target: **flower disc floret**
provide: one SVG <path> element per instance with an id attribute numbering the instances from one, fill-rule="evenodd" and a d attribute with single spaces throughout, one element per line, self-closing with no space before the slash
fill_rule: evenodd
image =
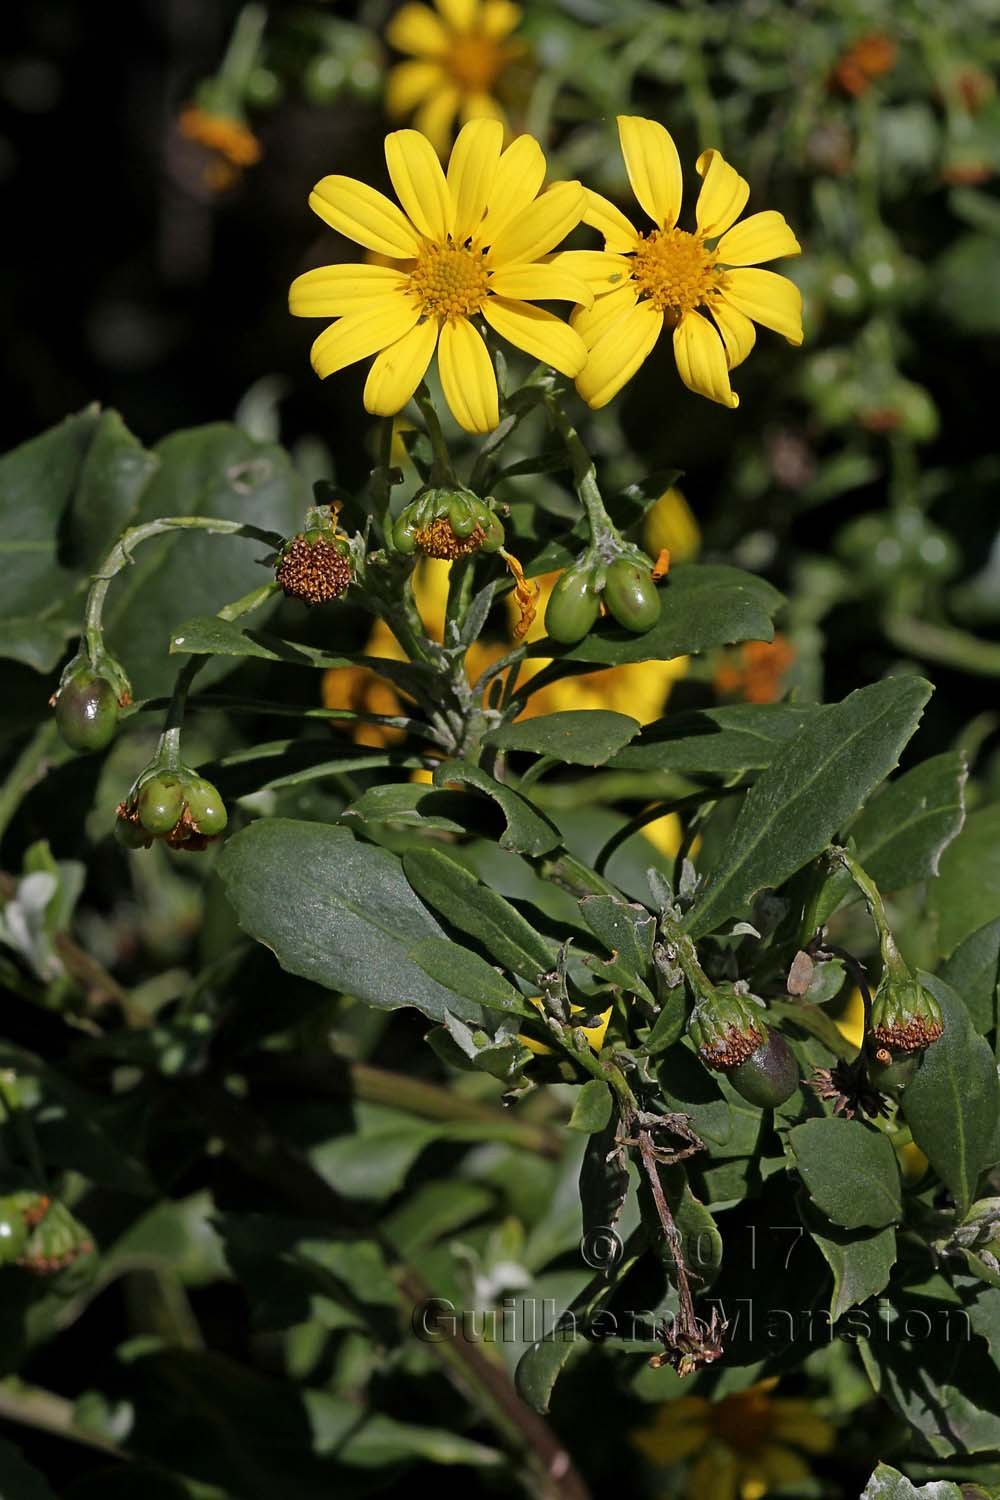
<path id="1" fill-rule="evenodd" d="M 489 284 L 482 253 L 473 251 L 469 246 L 449 242 L 444 245 L 428 244 L 422 248 L 408 282 L 407 290 L 419 303 L 422 316 L 428 318 L 468 317 L 479 311 L 489 291 Z"/>
<path id="2" fill-rule="evenodd" d="M 721 275 L 714 254 L 705 248 L 703 239 L 680 228 L 654 231 L 638 237 L 638 245 L 632 261 L 632 278 L 641 294 L 659 311 L 675 315 L 675 322 L 683 314 L 705 304 L 718 288 Z"/>

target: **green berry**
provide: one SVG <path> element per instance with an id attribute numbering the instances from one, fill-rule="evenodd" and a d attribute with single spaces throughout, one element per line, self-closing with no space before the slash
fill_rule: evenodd
<path id="1" fill-rule="evenodd" d="M 141 824 L 144 829 L 154 835 L 165 834 L 175 827 L 182 816 L 186 790 L 174 775 L 157 775 L 144 782 L 138 795 L 138 811 Z"/>
<path id="2" fill-rule="evenodd" d="M 117 842 L 126 849 L 148 848 L 151 843 L 151 834 L 143 827 L 141 823 L 119 813 L 114 826 L 114 835 Z"/>
<path id="3" fill-rule="evenodd" d="M 576 568 L 565 571 L 554 586 L 545 610 L 545 624 L 548 635 L 554 640 L 563 644 L 575 644 L 587 634 L 596 621 L 599 608 L 598 596 L 592 585 L 592 576 L 589 570 Z"/>
<path id="4" fill-rule="evenodd" d="M 21 1255 L 28 1240 L 28 1226 L 23 1213 L 23 1200 L 26 1195 L 21 1193 L 0 1197 L 0 1264 L 13 1264 Z"/>
<path id="5" fill-rule="evenodd" d="M 659 619 L 661 609 L 659 594 L 649 570 L 620 557 L 608 568 L 604 592 L 604 600 L 609 610 L 619 624 L 631 631 L 642 633 L 650 629 Z"/>
<path id="6" fill-rule="evenodd" d="M 228 816 L 223 800 L 215 787 L 208 781 L 202 778 L 197 778 L 185 788 L 188 815 L 197 832 L 206 837 L 213 837 L 221 833 L 227 826 Z"/>
<path id="7" fill-rule="evenodd" d="M 90 752 L 102 749 L 110 742 L 115 732 L 118 715 L 118 704 L 115 692 L 108 680 L 84 669 L 73 675 L 59 691 L 55 706 L 56 723 L 62 737 L 69 747 L 80 752 Z"/>
<path id="8" fill-rule="evenodd" d="M 800 1081 L 799 1071 L 794 1057 L 784 1038 L 775 1031 L 766 1028 L 766 1039 L 743 1063 L 728 1072 L 728 1081 L 745 1100 L 762 1108 L 773 1108 L 785 1102 L 794 1092 Z"/>

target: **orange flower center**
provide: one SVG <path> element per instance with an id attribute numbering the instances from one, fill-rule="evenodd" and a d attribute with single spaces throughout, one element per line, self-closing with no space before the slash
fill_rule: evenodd
<path id="1" fill-rule="evenodd" d="M 488 93 L 504 62 L 504 51 L 490 38 L 476 33 L 464 33 L 453 36 L 448 53 L 447 68 L 456 83 L 463 89 L 473 93 Z"/>
<path id="2" fill-rule="evenodd" d="M 754 1388 L 726 1398 L 711 1407 L 710 1422 L 714 1435 L 734 1451 L 744 1454 L 755 1454 L 766 1442 L 770 1434 L 773 1420 L 772 1403 L 769 1392 Z"/>
<path id="3" fill-rule="evenodd" d="M 700 237 L 677 228 L 670 230 L 658 229 L 639 237 L 639 243 L 632 259 L 632 277 L 641 292 L 659 311 L 673 314 L 677 317 L 705 303 L 720 283 L 720 275 L 713 252 L 708 251 Z"/>
<path id="4" fill-rule="evenodd" d="M 420 251 L 406 288 L 418 300 L 423 317 L 452 318 L 472 315 L 479 310 L 488 293 L 488 278 L 481 251 L 449 242 L 443 245 L 426 242 Z"/>

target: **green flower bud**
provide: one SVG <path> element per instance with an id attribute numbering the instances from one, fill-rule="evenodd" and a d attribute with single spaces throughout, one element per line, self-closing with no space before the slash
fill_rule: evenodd
<path id="1" fill-rule="evenodd" d="M 739 1094 L 749 1102 L 761 1108 L 774 1108 L 785 1102 L 795 1092 L 800 1080 L 798 1065 L 786 1041 L 780 1033 L 765 1027 L 766 1039 L 747 1060 L 727 1073 L 728 1081 Z"/>
<path id="2" fill-rule="evenodd" d="M 168 834 L 182 817 L 186 789 L 177 777 L 169 773 L 163 773 L 152 777 L 143 783 L 138 795 L 137 808 L 140 823 L 146 831 L 155 835 Z"/>
<path id="3" fill-rule="evenodd" d="M 893 1057 L 923 1051 L 941 1036 L 944 1026 L 941 1010 L 935 997 L 912 977 L 894 977 L 886 970 L 873 997 L 870 1036 L 876 1047 Z"/>
<path id="4" fill-rule="evenodd" d="M 625 628 L 636 633 L 644 633 L 659 621 L 661 607 L 659 593 L 649 570 L 624 558 L 620 558 L 609 566 L 604 587 L 604 600 L 613 617 Z"/>
<path id="5" fill-rule="evenodd" d="M 63 739 L 69 747 L 79 752 L 90 752 L 104 749 L 114 736 L 118 717 L 118 703 L 115 689 L 107 679 L 86 668 L 81 668 L 62 684 L 55 700 L 55 712 L 56 724 Z"/>
<path id="6" fill-rule="evenodd" d="M 565 571 L 554 585 L 545 610 L 545 627 L 550 638 L 562 644 L 573 645 L 586 636 L 597 620 L 599 609 L 599 597 L 594 585 L 593 573 L 590 568 L 576 567 Z"/>
<path id="7" fill-rule="evenodd" d="M 733 984 L 717 985 L 711 997 L 699 999 L 688 1022 L 688 1031 L 705 1066 L 714 1070 L 729 1073 L 753 1056 L 767 1041 L 768 1031 L 763 1019 L 763 1010 L 753 999 L 737 991 Z"/>

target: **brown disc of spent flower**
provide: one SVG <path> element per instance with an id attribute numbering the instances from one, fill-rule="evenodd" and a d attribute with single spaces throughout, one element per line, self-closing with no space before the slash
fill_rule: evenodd
<path id="1" fill-rule="evenodd" d="M 302 535 L 292 539 L 283 550 L 276 569 L 276 579 L 285 594 L 309 604 L 320 604 L 341 596 L 351 583 L 353 576 L 350 560 L 334 542 L 319 538 L 311 541 Z"/>
<path id="2" fill-rule="evenodd" d="M 450 561 L 465 557 L 479 550 L 485 539 L 485 532 L 477 522 L 468 536 L 460 537 L 455 531 L 450 520 L 444 516 L 436 516 L 424 527 L 415 532 L 414 537 L 417 548 L 427 556 Z"/>

